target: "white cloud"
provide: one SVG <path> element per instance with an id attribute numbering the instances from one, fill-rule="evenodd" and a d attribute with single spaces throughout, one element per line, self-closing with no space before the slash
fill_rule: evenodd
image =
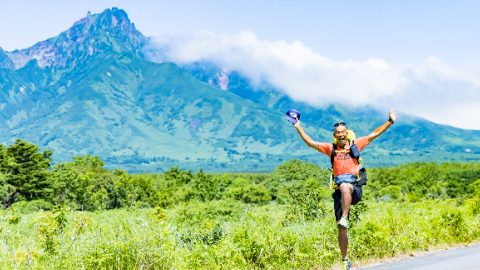
<path id="1" fill-rule="evenodd" d="M 160 46 L 167 48 L 169 60 L 179 63 L 208 60 L 228 70 L 237 70 L 249 78 L 254 83 L 259 83 L 264 80 L 279 88 L 294 99 L 318 106 L 334 102 L 354 105 L 395 106 L 400 110 L 441 123 L 467 128 L 480 129 L 480 122 L 472 118 L 459 113 L 479 113 L 480 101 L 480 80 L 478 69 L 466 68 L 462 69 L 450 67 L 437 58 L 431 57 L 420 63 L 414 64 L 392 65 L 383 59 L 373 58 L 362 60 L 336 60 L 320 55 L 301 42 L 271 41 L 261 40 L 252 32 L 245 31 L 234 35 L 220 35 L 209 32 L 201 32 L 193 37 L 185 38 L 178 37 L 159 40 Z M 440 106 L 443 110 L 441 114 L 434 113 Z M 471 104 L 466 107 L 462 104 L 466 103 Z"/>
<path id="2" fill-rule="evenodd" d="M 461 104 L 451 104 L 450 106 L 446 106 L 437 111 L 430 110 L 422 113 L 423 117 L 432 120 L 432 121 L 454 126 L 469 129 L 480 129 L 480 121 L 478 117 L 480 116 L 480 99 L 475 101 L 467 101 Z"/>

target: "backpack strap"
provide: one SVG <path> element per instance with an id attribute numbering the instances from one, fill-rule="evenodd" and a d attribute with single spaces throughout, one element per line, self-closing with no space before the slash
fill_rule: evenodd
<path id="1" fill-rule="evenodd" d="M 361 165 L 360 161 L 361 157 L 356 158 L 352 153 L 352 151 L 349 151 L 349 155 L 353 158 L 351 159 L 356 159 L 357 161 L 360 165 L 359 170 L 357 173 L 357 185 L 361 186 L 366 185 L 367 181 L 366 169 Z M 332 189 L 336 189 L 337 187 L 333 179 L 334 179 L 333 174 L 333 166 L 334 160 L 336 153 L 337 144 L 333 143 L 332 144 L 332 149 L 330 157 L 332 169 L 332 174 L 330 180 L 330 185 Z M 350 143 L 351 145 L 355 145 L 354 140 L 353 139 Z"/>
<path id="2" fill-rule="evenodd" d="M 333 168 L 334 159 L 336 154 L 336 152 L 337 144 L 333 143 L 332 144 L 332 149 L 330 157 L 331 163 L 331 167 Z M 350 149 L 349 154 L 353 159 L 356 159 L 360 164 L 359 158 L 354 157 L 351 150 Z M 350 145 L 354 145 L 355 144 L 354 140 L 351 140 L 350 143 Z"/>
<path id="3" fill-rule="evenodd" d="M 336 153 L 337 144 L 333 143 L 332 144 L 332 149 L 330 157 L 331 163 L 331 171 L 330 180 L 330 184 L 329 184 L 331 189 L 333 189 L 337 190 L 338 188 L 338 187 L 335 182 L 334 178 L 333 169 L 333 164 Z"/>
<path id="4" fill-rule="evenodd" d="M 366 185 L 367 183 L 367 177 L 366 170 L 362 165 L 359 169 L 358 174 L 357 184 L 360 186 Z"/>
<path id="5" fill-rule="evenodd" d="M 350 149 L 349 154 L 352 158 L 357 160 L 358 163 L 360 163 L 360 152 L 359 152 L 357 147 L 355 143 L 355 140 L 351 140 L 350 143 Z M 355 149 L 358 153 L 358 157 L 355 157 L 352 151 L 352 147 L 355 147 Z"/>
<path id="6" fill-rule="evenodd" d="M 335 159 L 337 144 L 333 143 L 332 144 L 332 149 L 330 157 L 331 162 L 331 166 L 333 170 L 334 157 Z"/>

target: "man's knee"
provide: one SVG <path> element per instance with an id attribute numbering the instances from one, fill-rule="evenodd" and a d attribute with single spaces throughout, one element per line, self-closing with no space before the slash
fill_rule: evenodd
<path id="1" fill-rule="evenodd" d="M 353 185 L 348 183 L 342 183 L 339 188 L 342 193 L 346 193 L 351 194 L 353 193 Z"/>

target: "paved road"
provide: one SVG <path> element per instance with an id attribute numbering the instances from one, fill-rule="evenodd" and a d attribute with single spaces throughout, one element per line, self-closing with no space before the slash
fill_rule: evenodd
<path id="1" fill-rule="evenodd" d="M 438 270 L 453 270 L 458 269 L 463 270 L 480 269 L 480 243 L 469 247 L 457 248 L 451 250 L 436 252 L 415 257 L 403 259 L 398 261 L 367 266 L 354 269 L 371 270 Z"/>

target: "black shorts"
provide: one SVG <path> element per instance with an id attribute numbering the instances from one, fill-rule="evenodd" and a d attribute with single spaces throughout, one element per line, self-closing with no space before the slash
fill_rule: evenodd
<path id="1" fill-rule="evenodd" d="M 332 197 L 334 201 L 334 206 L 335 216 L 337 221 L 342 217 L 341 196 L 341 192 L 338 188 L 333 194 L 332 192 Z M 352 201 L 351 205 L 355 205 L 356 204 L 361 200 L 362 196 L 362 189 L 361 185 L 355 184 L 353 186 Z"/>

